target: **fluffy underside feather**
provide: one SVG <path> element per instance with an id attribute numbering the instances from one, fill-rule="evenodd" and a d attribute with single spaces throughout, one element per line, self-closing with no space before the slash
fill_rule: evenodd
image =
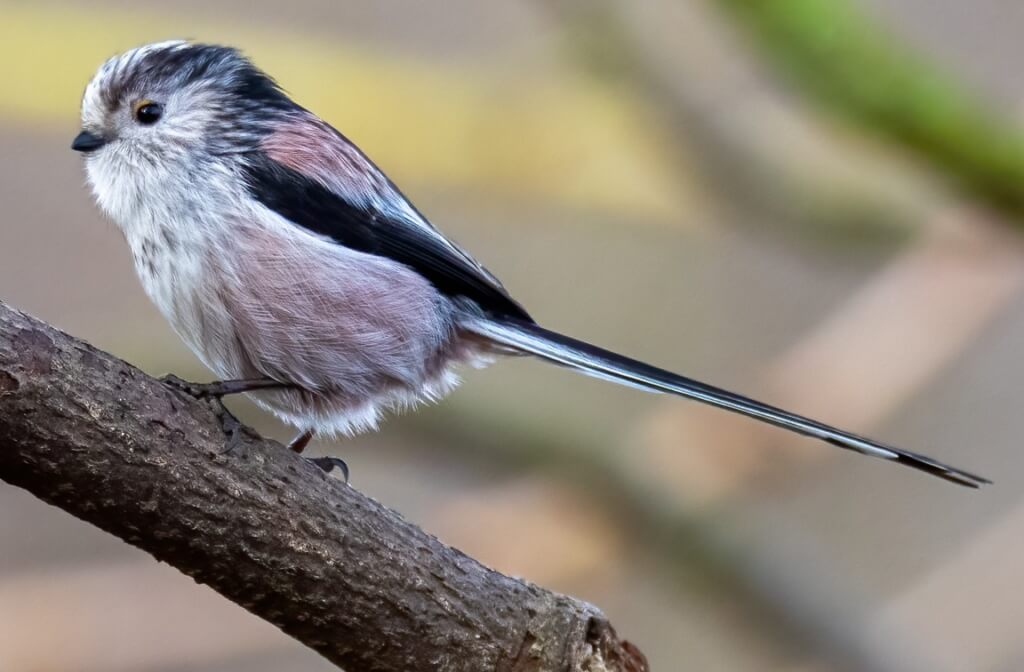
<path id="1" fill-rule="evenodd" d="M 199 314 L 172 317 L 173 323 L 186 324 L 187 340 L 217 375 L 226 378 L 268 377 L 297 386 L 297 390 L 265 391 L 251 395 L 258 403 L 300 429 L 313 429 L 322 435 L 350 434 L 374 428 L 384 411 L 402 409 L 441 398 L 459 382 L 453 369 L 458 363 L 483 364 L 486 353 L 473 342 L 464 340 L 458 331 L 458 308 L 416 272 L 391 260 L 355 251 L 315 237 L 264 212 L 261 219 L 236 226 L 232 237 L 205 261 L 206 273 L 216 291 L 203 296 L 193 309 Z"/>

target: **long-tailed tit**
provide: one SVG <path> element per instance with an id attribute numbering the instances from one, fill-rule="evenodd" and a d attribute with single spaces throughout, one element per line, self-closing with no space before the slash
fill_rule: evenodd
<path id="1" fill-rule="evenodd" d="M 293 102 L 274 81 L 233 48 L 173 40 L 137 48 L 106 61 L 87 86 L 82 101 L 82 129 L 71 148 L 84 153 L 88 179 L 100 207 L 124 232 L 144 289 L 181 338 L 216 375 L 228 380 L 209 388 L 219 393 L 243 392 L 302 432 L 292 446 L 299 452 L 314 434 L 347 434 L 375 427 L 382 411 L 442 397 L 456 384 L 455 365 L 484 363 L 498 354 L 526 354 L 605 380 L 701 401 L 863 454 L 897 462 L 973 488 L 987 480 L 924 456 L 894 448 L 541 328 L 490 272 L 436 229 L 355 145 L 317 116 Z"/>

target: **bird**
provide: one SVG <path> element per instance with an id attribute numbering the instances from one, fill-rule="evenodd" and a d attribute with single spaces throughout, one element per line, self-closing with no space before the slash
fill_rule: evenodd
<path id="1" fill-rule="evenodd" d="M 461 366 L 483 367 L 501 356 L 529 356 L 606 381 L 695 400 L 861 454 L 901 464 L 974 489 L 991 481 L 923 455 L 887 445 L 616 353 L 541 326 L 490 271 L 434 226 L 359 147 L 320 117 L 293 101 L 281 86 L 235 47 L 172 39 L 136 47 L 105 60 L 85 87 L 81 104 L 81 128 L 70 147 L 83 154 L 87 182 L 98 205 L 124 234 L 141 286 L 177 334 L 219 380 L 200 386 L 169 376 L 168 381 L 198 396 L 243 393 L 299 432 L 289 446 L 300 454 L 312 438 L 348 435 L 375 429 L 383 414 L 442 398 L 456 386 Z M 321 469 L 347 468 L 339 458 L 316 458 Z"/>

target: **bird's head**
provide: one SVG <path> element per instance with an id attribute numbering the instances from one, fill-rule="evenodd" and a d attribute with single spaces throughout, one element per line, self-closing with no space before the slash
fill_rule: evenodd
<path id="1" fill-rule="evenodd" d="M 109 59 L 101 66 L 87 86 L 82 99 L 81 130 L 71 147 L 87 155 L 87 174 L 102 202 L 105 192 L 165 177 L 177 171 L 202 172 L 202 166 L 253 150 L 274 122 L 298 109 L 273 81 L 234 48 L 183 41 L 168 41 L 141 46 Z"/>

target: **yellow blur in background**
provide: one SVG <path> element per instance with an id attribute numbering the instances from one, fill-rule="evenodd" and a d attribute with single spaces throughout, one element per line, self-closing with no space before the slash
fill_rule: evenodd
<path id="1" fill-rule="evenodd" d="M 1000 0 L 782 0 L 762 5 L 741 0 L 258 1 L 0 2 L 0 299 L 157 373 L 208 377 L 140 293 L 120 234 L 91 205 L 79 159 L 70 150 L 82 88 L 105 57 L 143 42 L 182 36 L 239 46 L 302 103 L 340 128 L 381 165 L 436 225 L 475 253 L 542 324 L 990 476 L 996 485 L 975 493 L 875 460 L 860 458 L 722 413 L 601 383 L 526 361 L 508 361 L 475 373 L 445 402 L 387 423 L 379 434 L 314 448 L 346 457 L 355 486 L 492 567 L 595 602 L 659 670 L 927 670 L 1004 671 L 1024 668 L 1024 454 L 1018 448 L 1024 332 L 1024 264 L 1014 170 L 1024 163 L 1015 117 L 1024 92 L 1024 13 Z M 166 566 L 9 486 L 0 485 L 0 672 L 301 672 L 332 669 L 317 655 Z M 289 432 L 241 403 L 243 418 L 278 439 Z"/>

